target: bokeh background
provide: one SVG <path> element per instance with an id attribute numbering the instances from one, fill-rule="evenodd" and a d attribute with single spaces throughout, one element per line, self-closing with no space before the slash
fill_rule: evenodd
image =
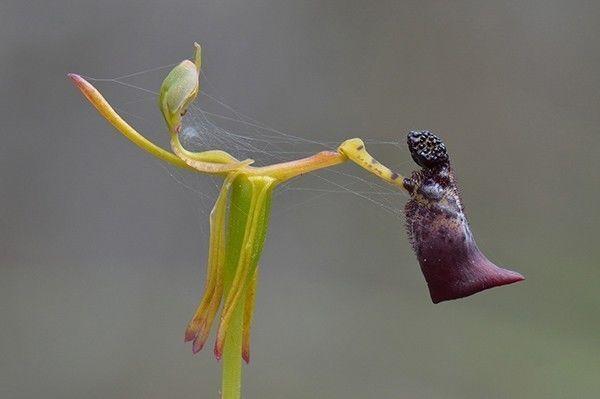
<path id="1" fill-rule="evenodd" d="M 600 206 L 600 4 L 590 1 L 483 2 L 479 1 L 254 1 L 131 1 L 5 1 L 0 4 L 0 79 L 2 135 L 0 150 L 0 398 L 218 398 L 219 367 L 209 351 L 193 356 L 182 334 L 202 292 L 208 214 L 216 183 L 171 170 L 127 142 L 91 109 L 64 75 L 73 71 L 96 77 L 115 77 L 171 64 L 191 56 L 193 41 L 204 43 L 205 71 L 217 93 L 236 109 L 284 132 L 328 143 L 355 136 L 401 143 L 411 127 L 439 131 L 450 148 L 473 230 L 488 257 L 527 276 L 526 282 L 433 306 L 404 232 L 404 221 L 358 195 L 332 192 L 304 202 L 291 191 L 278 198 L 264 255 L 253 336 L 252 364 L 245 368 L 245 398 L 596 398 L 600 396 Z M 152 95 L 108 82 L 100 86 L 112 101 L 139 105 L 140 124 L 164 144 L 166 135 Z M 383 160 L 408 172 L 413 166 L 403 145 L 370 147 Z M 141 74 L 135 84 L 155 91 L 167 69 Z M 363 171 L 349 165 L 339 169 L 372 181 Z M 397 210 L 402 208 L 404 197 L 398 196 Z"/>

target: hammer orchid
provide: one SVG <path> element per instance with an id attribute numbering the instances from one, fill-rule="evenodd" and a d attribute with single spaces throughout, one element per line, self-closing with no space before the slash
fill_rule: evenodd
<path id="1" fill-rule="evenodd" d="M 223 150 L 210 149 L 200 152 L 190 152 L 181 144 L 182 118 L 199 93 L 199 76 L 201 64 L 201 47 L 195 43 L 194 61 L 185 60 L 172 69 L 160 87 L 159 106 L 169 131 L 171 151 L 167 151 L 148 140 L 124 120 L 111 106 L 96 88 L 79 75 L 69 74 L 70 78 L 99 113 L 119 131 L 142 149 L 175 166 L 202 173 L 223 177 L 223 184 L 210 216 L 210 231 L 206 278 L 203 296 L 185 331 L 185 342 L 191 342 L 194 354 L 204 348 L 220 308 L 214 351 L 216 358 L 223 360 L 222 399 L 238 399 L 241 394 L 241 359 L 250 362 L 250 329 L 254 307 L 260 259 L 268 228 L 273 190 L 280 184 L 303 174 L 337 165 L 350 160 L 387 182 L 409 193 L 411 197 L 406 209 L 410 235 L 434 302 L 466 296 L 485 289 L 522 280 L 520 274 L 495 267 L 476 247 L 464 216 L 443 143 L 435 136 L 413 133 L 409 134 L 409 147 L 415 161 L 425 169 L 410 178 L 405 178 L 380 163 L 368 153 L 362 140 L 355 138 L 343 142 L 336 151 L 323 151 L 309 157 L 282 163 L 256 167 L 252 159 L 239 160 Z"/>

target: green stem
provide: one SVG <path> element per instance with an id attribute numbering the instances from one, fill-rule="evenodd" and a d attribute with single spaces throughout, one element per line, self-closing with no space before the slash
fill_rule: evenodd
<path id="1" fill-rule="evenodd" d="M 271 201 L 271 194 L 275 184 L 273 179 L 261 177 L 240 175 L 233 181 L 230 202 L 229 218 L 227 228 L 227 255 L 224 279 L 224 287 L 225 297 L 230 289 L 239 263 L 240 251 L 248 243 L 244 239 L 246 230 L 251 222 L 257 223 L 254 237 L 250 237 L 250 241 L 254 241 L 250 263 L 250 270 L 255 270 L 262 250 L 268 227 Z M 243 321 L 244 305 L 246 295 L 243 292 L 236 306 L 226 333 L 222 362 L 222 399 L 241 399 Z M 267 189 L 266 195 L 258 196 Z M 257 217 L 248 217 L 252 215 Z M 261 200 L 257 200 L 260 196 Z"/>
<path id="2" fill-rule="evenodd" d="M 232 317 L 225 342 L 223 357 L 222 374 L 222 399 L 239 399 L 241 395 L 242 361 L 242 336 L 243 331 L 242 327 L 243 317 L 243 303 L 240 303 L 236 308 Z"/>

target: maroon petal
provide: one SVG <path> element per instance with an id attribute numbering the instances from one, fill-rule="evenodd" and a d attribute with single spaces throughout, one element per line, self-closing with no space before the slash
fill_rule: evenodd
<path id="1" fill-rule="evenodd" d="M 429 235 L 421 233 L 421 239 L 414 242 L 418 260 L 427 283 L 433 303 L 465 297 L 487 289 L 520 281 L 525 278 L 519 273 L 501 268 L 490 262 L 478 248 L 467 225 L 450 229 L 434 222 L 434 227 Z"/>
<path id="2" fill-rule="evenodd" d="M 405 208 L 408 234 L 430 291 L 431 298 L 434 303 L 468 296 L 487 289 L 520 281 L 525 278 L 519 273 L 500 268 L 488 260 L 479 249 L 473 237 L 466 218 L 453 172 L 443 142 L 429 131 L 408 133 L 408 144 L 412 157 L 423 168 L 415 173 L 404 184 L 410 189 L 411 197 Z"/>

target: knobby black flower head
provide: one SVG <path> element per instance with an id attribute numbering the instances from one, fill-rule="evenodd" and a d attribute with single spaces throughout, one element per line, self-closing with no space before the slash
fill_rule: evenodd
<path id="1" fill-rule="evenodd" d="M 413 131 L 408 134 L 407 143 L 413 159 L 422 169 L 414 172 L 410 178 L 405 179 L 404 184 L 411 196 L 405 208 L 408 235 L 429 288 L 431 298 L 434 303 L 468 296 L 487 289 L 520 281 L 525 278 L 519 273 L 501 268 L 490 262 L 479 249 L 469 227 L 445 145 L 439 137 L 428 131 Z"/>

